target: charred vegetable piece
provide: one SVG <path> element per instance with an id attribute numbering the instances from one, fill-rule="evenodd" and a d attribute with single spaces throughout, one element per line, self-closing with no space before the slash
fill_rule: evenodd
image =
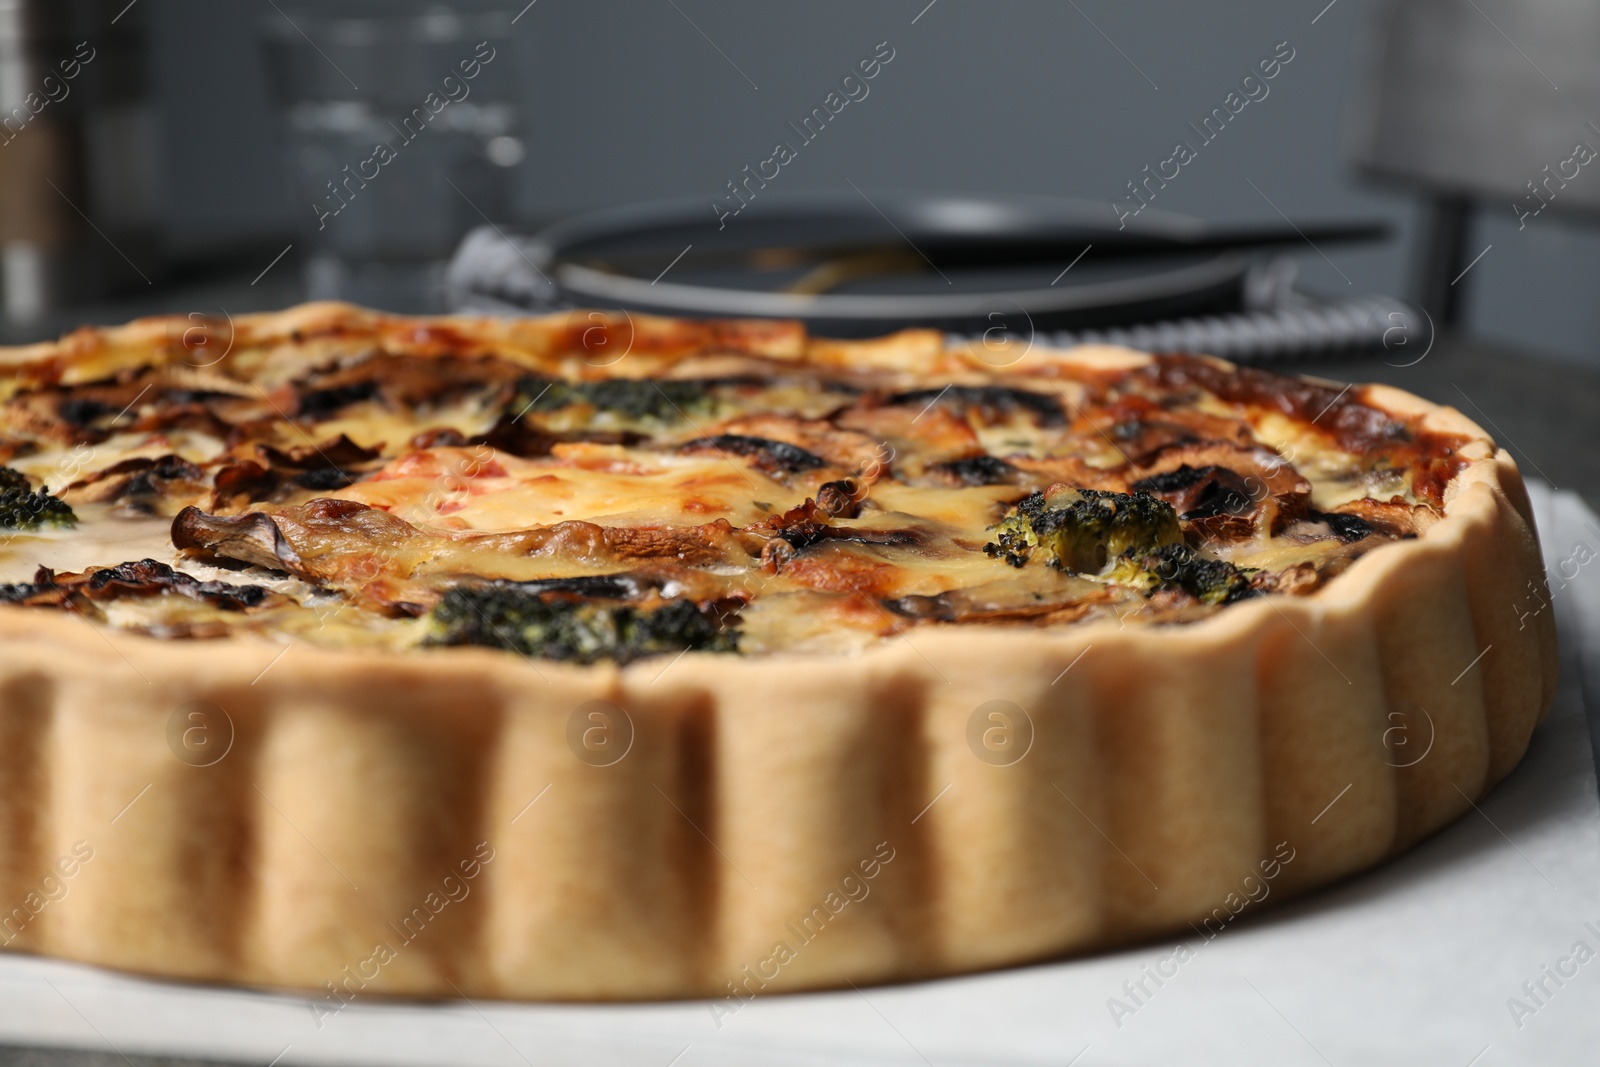
<path id="1" fill-rule="evenodd" d="M 56 592 L 55 588 L 50 581 L 37 581 L 30 582 L 0 583 L 0 603 L 11 604 L 23 604 Z M 58 596 L 50 602 L 55 603 L 59 598 Z"/>
<path id="2" fill-rule="evenodd" d="M 935 402 L 964 411 L 976 411 L 992 422 L 1003 421 L 1018 413 L 1025 413 L 1033 418 L 1038 424 L 1048 426 L 1064 424 L 1066 420 L 1059 397 L 1027 390 L 1002 386 L 974 386 L 953 384 L 938 388 L 928 388 L 899 393 L 887 398 L 884 404 L 924 406 Z"/>
<path id="3" fill-rule="evenodd" d="M 347 473 L 336 468 L 327 467 L 302 472 L 294 477 L 294 482 L 301 487 L 315 491 L 330 491 L 343 488 L 353 483 L 354 477 Z"/>
<path id="4" fill-rule="evenodd" d="M 170 591 L 228 610 L 241 610 L 259 606 L 272 595 L 266 588 L 255 584 L 238 585 L 217 581 L 201 581 L 156 560 L 143 559 L 89 572 L 81 588 L 92 599 L 114 599 L 121 596 L 144 596 Z"/>
<path id="5" fill-rule="evenodd" d="M 1131 550 L 1119 556 L 1107 575 L 1109 581 L 1137 589 L 1149 596 L 1157 591 L 1180 590 L 1207 604 L 1227 604 L 1256 595 L 1257 591 L 1246 572 L 1228 562 L 1206 558 L 1183 543 L 1163 545 L 1148 551 Z"/>
<path id="6" fill-rule="evenodd" d="M 675 600 L 653 609 L 580 600 L 568 596 L 534 593 L 507 584 L 454 587 L 431 611 L 425 645 L 476 645 L 504 649 L 530 656 L 588 664 L 607 659 L 622 664 L 647 656 L 693 650 L 732 652 L 737 650 L 737 632 L 718 629 L 713 616 L 686 600 Z"/>
<path id="7" fill-rule="evenodd" d="M 1172 506 L 1146 493 L 1130 494 L 1055 486 L 1047 493 L 1035 492 L 1022 499 L 996 528 L 996 540 L 985 545 L 985 553 L 1020 568 L 1040 551 L 1049 565 L 1071 573 L 1098 573 L 1125 552 L 1146 552 L 1164 545 L 1182 545 L 1183 535 Z"/>
<path id="8" fill-rule="evenodd" d="M 936 465 L 934 469 L 945 473 L 957 484 L 963 486 L 984 486 L 1004 484 L 1013 480 L 1019 471 L 1011 464 L 993 455 L 983 455 L 947 461 Z"/>
<path id="9" fill-rule="evenodd" d="M 153 559 L 145 559 L 77 573 L 58 574 L 43 566 L 36 571 L 33 581 L 25 583 L 0 583 L 0 603 L 30 604 L 36 606 L 60 606 L 71 600 L 82 598 L 97 602 L 174 593 L 226 610 L 241 611 L 271 602 L 277 596 L 264 587 L 256 585 L 238 585 L 217 581 L 202 581 Z"/>
<path id="10" fill-rule="evenodd" d="M 576 405 L 584 405 L 628 419 L 668 423 L 680 421 L 688 415 L 709 411 L 716 403 L 705 382 L 696 380 L 612 379 L 584 382 L 570 382 L 558 379 L 528 378 L 520 382 L 510 409 L 515 414 L 523 411 L 550 412 Z"/>
<path id="11" fill-rule="evenodd" d="M 1326 523 L 1335 537 L 1347 544 L 1357 542 L 1375 532 L 1373 526 L 1358 515 L 1334 512 L 1330 513 L 1314 512 L 1311 520 Z"/>
<path id="12" fill-rule="evenodd" d="M 310 390 L 302 393 L 299 399 L 299 414 L 301 418 L 313 421 L 319 421 L 331 418 L 344 408 L 350 405 L 380 398 L 380 390 L 377 382 L 368 380 L 350 383 L 323 389 Z"/>
<path id="13" fill-rule="evenodd" d="M 0 529 L 17 530 L 37 529 L 43 526 L 71 526 L 76 524 L 77 518 L 70 506 L 44 489 L 33 490 L 24 474 L 7 467 L 0 467 Z"/>
<path id="14" fill-rule="evenodd" d="M 752 458 L 757 467 L 770 473 L 792 474 L 825 466 L 826 461 L 808 450 L 786 442 L 739 434 L 721 434 L 690 441 L 679 448 L 684 452 L 699 452 L 710 451 Z"/>
<path id="15" fill-rule="evenodd" d="M 1132 489 L 1166 497 L 1180 512 L 1180 518 L 1187 521 L 1242 513 L 1250 510 L 1256 502 L 1251 496 L 1251 480 L 1228 468 L 1212 465 L 1196 468 L 1185 464 L 1175 470 L 1155 475 L 1132 483 Z"/>

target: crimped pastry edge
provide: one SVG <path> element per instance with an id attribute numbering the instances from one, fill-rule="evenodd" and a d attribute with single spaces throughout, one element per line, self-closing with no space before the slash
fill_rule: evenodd
<path id="1" fill-rule="evenodd" d="M 1417 539 L 1378 548 L 1310 597 L 1262 597 L 1183 628 L 1083 626 L 1044 631 L 924 627 L 856 656 L 711 656 L 578 668 L 464 648 L 413 656 L 295 646 L 264 671 L 283 646 L 240 639 L 184 644 L 100 631 L 74 618 L 0 607 L 0 940 L 8 947 L 168 977 L 312 990 L 326 1012 L 356 994 L 588 1000 L 715 996 L 936 976 L 1092 951 L 1223 917 L 1275 858 L 1274 903 L 1368 868 L 1451 822 L 1515 766 L 1554 696 L 1557 669 L 1552 613 L 1528 610 L 1545 585 L 1529 504 L 1513 460 L 1466 417 L 1394 389 L 1369 386 L 1365 401 L 1475 439 L 1446 497 L 1446 516 Z M 629 755 L 607 768 L 580 763 L 566 743 L 570 713 L 590 699 L 626 707 L 636 732 Z M 192 699 L 226 708 L 236 732 L 230 752 L 211 768 L 181 763 L 167 747 L 168 719 Z M 1034 744 L 1017 764 L 997 768 L 975 758 L 966 736 L 975 708 L 1007 699 L 1030 712 Z M 262 331 L 354 312 L 322 305 L 256 318 Z M 1047 357 L 1108 367 L 1143 358 L 1123 349 L 1077 349 Z M 81 840 L 95 853 L 68 879 L 54 866 Z M 1396 726 L 1428 754 L 1408 767 L 1412 750 L 1383 745 Z M 44 899 L 18 933 L 3 926 L 15 907 Z M 158 325 L 152 320 L 121 328 L 129 344 Z M 47 874 L 66 894 L 49 901 Z"/>

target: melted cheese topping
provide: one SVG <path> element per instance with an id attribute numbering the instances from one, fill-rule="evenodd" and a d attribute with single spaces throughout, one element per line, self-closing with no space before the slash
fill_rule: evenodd
<path id="1" fill-rule="evenodd" d="M 453 530 L 510 531 L 576 519 L 610 527 L 655 524 L 699 525 L 719 518 L 741 527 L 803 502 L 806 494 L 786 486 L 737 458 L 713 455 L 675 456 L 603 445 L 573 444 L 558 446 L 548 459 L 526 460 L 487 449 L 439 448 L 405 454 L 357 485 L 331 495 L 379 507 L 415 525 Z"/>
<path id="2" fill-rule="evenodd" d="M 313 338 L 246 337 L 227 363 L 200 371 L 105 352 L 57 378 L 28 379 L 28 360 L 0 352 L 0 450 L 5 465 L 70 503 L 77 527 L 0 532 L 1 594 L 19 603 L 51 604 L 68 594 L 100 624 L 177 638 L 236 633 L 341 646 L 414 647 L 437 629 L 436 606 L 487 581 L 571 583 L 521 594 L 647 610 L 684 600 L 736 631 L 740 652 L 850 651 L 917 625 L 1061 625 L 1098 619 L 1183 622 L 1224 608 L 1199 587 L 1153 570 L 1144 584 L 1124 584 L 1128 565 L 1078 574 L 995 542 L 1024 497 L 1062 485 L 1112 494 L 1156 493 L 1182 522 L 1184 565 L 1233 573 L 1233 595 L 1309 592 L 1365 551 L 1420 529 L 1437 506 L 1411 464 L 1420 447 L 1396 421 L 1383 439 L 1407 446 L 1343 448 L 1329 425 L 1359 398 L 1334 395 L 1316 418 L 1190 386 L 1169 389 L 1135 360 L 1106 371 L 1059 362 L 987 376 L 958 350 L 937 351 L 925 335 L 861 345 L 813 342 L 806 363 L 788 344 L 756 336 L 747 350 L 719 349 L 704 336 L 630 356 L 629 379 L 607 379 L 553 336 L 472 350 L 472 360 L 449 362 L 465 340 L 386 319 L 368 330 Z M 224 590 L 221 594 L 131 577 L 90 588 L 89 571 L 147 559 Z M 260 586 L 243 600 L 227 589 Z M 40 566 L 57 576 L 32 585 Z"/>
<path id="3" fill-rule="evenodd" d="M 130 559 L 154 558 L 167 564 L 176 564 L 178 554 L 171 541 L 171 520 L 159 518 L 115 518 L 109 505 L 89 505 L 78 508 L 79 523 L 74 528 L 48 528 L 37 531 L 0 533 L 0 582 L 27 582 L 41 566 L 58 571 L 78 571 Z"/>

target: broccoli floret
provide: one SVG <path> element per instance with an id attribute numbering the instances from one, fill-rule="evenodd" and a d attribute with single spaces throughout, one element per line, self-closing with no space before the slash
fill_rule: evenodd
<path id="1" fill-rule="evenodd" d="M 1049 565 L 1068 572 L 1098 575 L 1108 582 L 1134 588 L 1148 596 L 1160 590 L 1181 590 L 1208 604 L 1230 603 L 1257 594 L 1247 574 L 1228 562 L 1206 558 L 1186 545 L 1175 511 L 1168 503 L 1142 492 L 1130 494 L 1058 487 L 1046 494 L 1036 492 L 1021 500 L 997 527 L 997 541 L 985 545 L 985 553 L 1022 568 L 1036 551 L 1044 553 Z"/>
<path id="2" fill-rule="evenodd" d="M 984 546 L 986 553 L 1019 568 L 1025 565 L 1036 551 L 1044 552 L 1048 565 L 1073 573 L 1100 573 L 1109 562 L 1129 551 L 1141 552 L 1172 544 L 1181 544 L 1184 538 L 1175 513 L 1169 504 L 1145 493 L 1127 494 L 1057 486 L 1048 494 L 1036 492 L 1021 500 L 996 528 L 996 540 Z"/>
<path id="3" fill-rule="evenodd" d="M 675 600 L 654 609 L 576 599 L 567 595 L 533 592 L 508 583 L 456 587 L 448 592 L 430 613 L 425 645 L 477 645 L 504 649 L 542 658 L 590 663 L 609 658 L 623 664 L 645 656 L 686 650 L 737 651 L 737 632 L 718 628 L 711 616 L 689 601 Z"/>
<path id="4" fill-rule="evenodd" d="M 69 505 L 43 489 L 32 490 L 26 476 L 8 467 L 0 467 L 0 529 L 17 530 L 36 529 L 42 526 L 72 526 L 77 522 L 77 518 Z"/>
<path id="5" fill-rule="evenodd" d="M 514 411 L 553 412 L 573 405 L 585 405 L 626 419 L 666 423 L 680 421 L 687 415 L 708 412 L 714 405 L 714 399 L 703 380 L 616 379 L 582 382 L 570 382 L 558 379 L 528 378 L 520 382 L 510 410 Z"/>
<path id="6" fill-rule="evenodd" d="M 1183 543 L 1163 545 L 1147 551 L 1132 550 L 1119 555 L 1107 575 L 1107 581 L 1137 589 L 1148 596 L 1158 591 L 1180 589 L 1206 604 L 1228 604 L 1256 595 L 1257 591 L 1246 572 L 1228 562 L 1206 558 Z"/>

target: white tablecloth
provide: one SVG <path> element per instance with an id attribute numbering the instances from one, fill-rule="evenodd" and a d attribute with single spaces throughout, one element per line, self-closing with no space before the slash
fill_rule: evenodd
<path id="1" fill-rule="evenodd" d="M 1575 944 L 1600 954 L 1600 807 L 1578 666 L 1579 647 L 1587 654 L 1591 697 L 1600 678 L 1600 564 L 1572 564 L 1578 542 L 1600 553 L 1600 525 L 1575 496 L 1534 487 L 1563 640 L 1564 676 L 1559 700 L 1516 772 L 1473 812 L 1398 861 L 1286 908 L 1243 920 L 1213 940 L 1188 939 L 1192 957 L 1136 1003 L 1124 987 L 1175 950 L 1171 942 L 1093 958 L 913 985 L 765 999 L 718 1023 L 704 1002 L 593 1007 L 491 1004 L 392 1005 L 357 1002 L 319 1027 L 303 999 L 147 981 L 43 959 L 0 955 L 0 1044 L 52 1045 L 286 1064 L 561 1064 L 702 1067 L 715 1064 L 1194 1064 L 1439 1064 L 1451 1067 L 1595 1062 L 1600 1056 L 1600 957 L 1578 964 Z"/>

